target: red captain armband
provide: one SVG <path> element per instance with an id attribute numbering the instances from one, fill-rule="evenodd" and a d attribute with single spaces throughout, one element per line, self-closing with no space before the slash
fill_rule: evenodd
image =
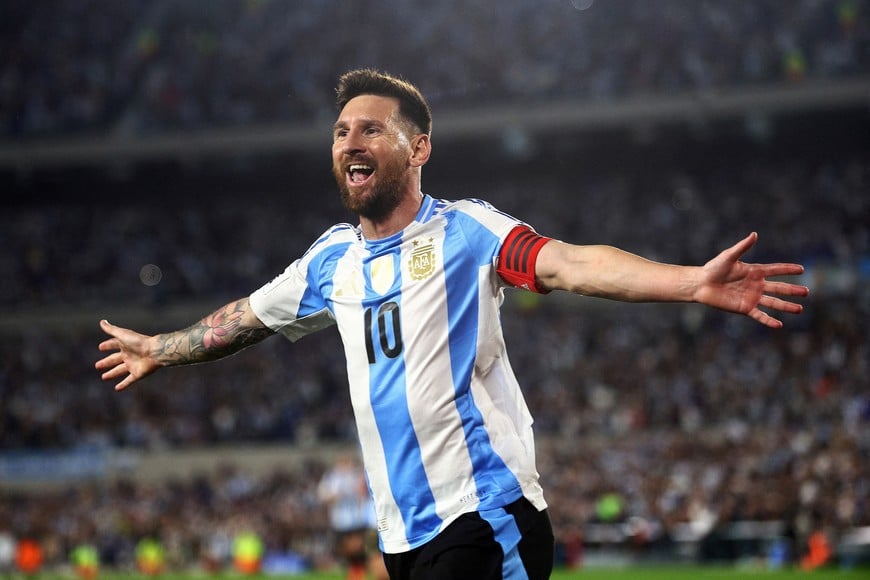
<path id="1" fill-rule="evenodd" d="M 535 274 L 535 266 L 537 257 L 540 250 L 551 238 L 541 236 L 525 225 L 518 225 L 508 234 L 501 247 L 498 258 L 497 273 L 510 285 L 543 294 L 550 292 L 537 286 Z"/>

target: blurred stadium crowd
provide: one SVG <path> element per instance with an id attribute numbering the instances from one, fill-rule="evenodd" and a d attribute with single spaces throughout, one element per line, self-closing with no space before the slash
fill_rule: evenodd
<path id="1" fill-rule="evenodd" d="M 727 89 L 754 84 L 806 79 L 827 80 L 858 75 L 868 69 L 867 0 L 707 1 L 660 0 L 652 4 L 630 0 L 553 0 L 470 3 L 454 0 L 439 1 L 353 2 L 339 0 L 183 2 L 140 0 L 45 0 L 9 0 L 5 3 L 0 53 L 0 126 L 5 136 L 17 138 L 109 129 L 136 133 L 182 128 L 305 119 L 320 115 L 332 118 L 333 85 L 338 74 L 349 68 L 389 62 L 391 72 L 410 75 L 437 107 L 561 97 L 603 99 L 644 93 Z"/>
<path id="2" fill-rule="evenodd" d="M 560 540 L 566 541 L 599 519 L 596 502 L 609 491 L 624 499 L 618 519 L 640 518 L 658 541 L 697 527 L 701 536 L 715 523 L 749 520 L 791 522 L 800 534 L 822 521 L 838 533 L 870 522 L 868 454 L 870 417 L 868 294 L 853 281 L 843 286 L 825 281 L 824 267 L 867 268 L 869 166 L 856 157 L 814 168 L 802 163 L 763 166 L 734 178 L 691 176 L 666 168 L 642 202 L 630 201 L 640 187 L 618 179 L 598 183 L 571 205 L 563 194 L 541 195 L 531 214 L 547 223 L 540 228 L 566 240 L 593 231 L 616 244 L 694 264 L 753 225 L 761 226 L 764 257 L 796 258 L 810 266 L 805 280 L 817 293 L 802 316 L 786 318 L 784 331 L 763 331 L 747 320 L 685 306 L 623 305 L 509 294 L 505 317 L 508 348 L 535 418 L 541 444 L 541 469 Z M 155 318 L 174 300 L 216 301 L 242 294 L 273 275 L 290 257 L 257 254 L 264 240 L 295 238 L 280 246 L 299 247 L 314 238 L 304 229 L 289 233 L 272 205 L 253 206 L 226 202 L 219 211 L 198 214 L 193 206 L 172 220 L 150 207 L 113 210 L 23 209 L 1 217 L 19 291 L 3 301 L 35 312 L 61 305 L 94 313 L 91 320 L 70 325 L 27 325 L 1 336 L 3 361 L 0 447 L 5 450 L 112 448 L 155 450 L 236 443 L 353 444 L 354 433 L 340 345 L 333 332 L 322 333 L 292 345 L 276 338 L 221 363 L 174 370 L 121 396 L 99 381 L 91 365 L 96 358 L 98 303 L 137 305 Z M 48 500 L 43 496 L 3 496 L 4 522 L 18 533 L 38 533 L 66 546 L 86 530 L 127 555 L 145 525 L 163 530 L 187 557 L 204 542 L 203 529 L 225 534 L 238 520 L 255 520 L 274 546 L 290 547 L 313 559 L 327 549 L 320 506 L 309 497 L 311 478 L 276 475 L 261 481 L 247 475 L 245 497 L 226 499 L 222 476 L 160 487 L 125 484 L 75 487 Z M 520 209 L 523 184 L 492 184 L 506 207 Z M 136 276 L 140 264 L 163 264 L 163 281 L 145 287 Z M 744 191 L 758 192 L 765 199 L 739 205 L 727 196 Z M 777 208 L 775 215 L 752 216 L 753 208 Z M 612 223 L 589 223 L 602 216 L 620 216 Z M 798 220 L 797 212 L 812 212 L 813 221 Z M 207 310 L 190 309 L 190 323 Z M 232 244 L 221 231 L 235 231 Z"/>
<path id="3" fill-rule="evenodd" d="M 778 155 L 734 165 L 727 158 L 694 167 L 677 160 L 640 171 L 603 171 L 578 182 L 570 173 L 488 178 L 485 190 L 425 191 L 439 197 L 479 196 L 529 222 L 544 234 L 572 241 L 613 244 L 655 259 L 699 264 L 753 229 L 760 232 L 759 248 L 749 259 L 798 261 L 809 267 L 803 281 L 814 291 L 802 316 L 785 318 L 786 329 L 770 333 L 743 319 L 682 305 L 621 305 L 509 293 L 504 315 L 509 352 L 537 424 L 540 466 L 563 562 L 575 561 L 579 545 L 608 544 L 597 524 L 618 524 L 618 542 L 640 550 L 714 537 L 734 521 L 777 522 L 795 557 L 812 531 L 825 528 L 833 541 L 855 527 L 870 526 L 870 294 L 865 287 L 870 265 L 870 163 L 867 148 L 828 155 Z M 564 97 L 608 99 L 648 92 L 730 89 L 756 84 L 867 76 L 870 55 L 866 0 L 680 2 L 564 1 L 482 3 L 405 1 L 385 3 L 318 2 L 22 1 L 5 2 L 0 45 L 0 123 L 5 140 L 107 131 L 138 133 L 333 116 L 331 88 L 338 73 L 351 66 L 394 61 L 393 71 L 413 76 L 438 107 Z M 22 204 L 0 212 L 0 302 L 11 315 L 0 332 L 0 454 L 107 449 L 154 450 L 241 444 L 352 445 L 355 437 L 340 344 L 332 331 L 291 344 L 277 338 L 215 365 L 173 369 L 127 393 L 115 394 L 96 375 L 97 317 L 106 312 L 142 311 L 153 330 L 170 304 L 189 305 L 183 325 L 230 299 L 247 294 L 279 271 L 337 217 L 332 190 L 301 201 L 268 197 L 256 204 L 228 197 L 208 206 L 185 200 L 170 212 L 152 204 Z M 296 553 L 314 565 L 329 560 L 328 524 L 314 487 L 326 464 L 318 461 L 260 476 L 229 466 L 186 482 L 89 481 L 33 493 L 0 488 L 0 535 L 40 537 L 50 562 L 64 562 L 71 547 L 86 541 L 97 544 L 107 565 L 130 566 L 138 539 L 159 533 L 175 566 L 229 557 L 229 540 L 238 529 L 256 528 L 272 550 Z M 414 38 L 376 33 L 384 26 L 401 32 L 413 22 Z M 146 264 L 160 266 L 161 279 L 139 277 Z M 302 210 L 306 218 L 288 227 L 288 214 Z"/>

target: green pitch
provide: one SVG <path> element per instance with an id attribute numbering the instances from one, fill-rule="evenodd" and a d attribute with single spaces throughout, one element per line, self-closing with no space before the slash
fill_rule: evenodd
<path id="1" fill-rule="evenodd" d="M 621 568 L 587 568 L 576 570 L 556 570 L 550 580 L 736 580 L 740 579 L 761 580 L 857 580 L 870 577 L 870 572 L 867 568 L 850 570 L 843 570 L 834 568 L 807 572 L 799 570 L 774 570 L 727 567 L 668 566 L 625 567 Z M 202 580 L 207 579 L 222 580 L 250 578 L 260 580 L 344 580 L 344 575 L 340 573 L 312 573 L 300 575 L 274 575 L 242 576 L 234 573 L 214 574 L 192 573 L 168 573 L 153 577 L 157 580 Z M 102 572 L 97 580 L 142 580 L 147 577 L 137 574 Z M 27 579 L 42 580 L 61 578 L 76 578 L 71 575 L 44 574 Z"/>

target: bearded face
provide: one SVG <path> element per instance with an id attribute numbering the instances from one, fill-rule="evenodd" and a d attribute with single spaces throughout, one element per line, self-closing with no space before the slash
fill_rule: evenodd
<path id="1" fill-rule="evenodd" d="M 412 146 L 413 127 L 399 116 L 399 102 L 396 98 L 373 95 L 360 95 L 350 100 L 343 108 L 333 128 L 333 170 L 344 206 L 350 211 L 363 218 L 375 222 L 383 221 L 406 200 L 408 195 L 416 193 L 420 186 L 414 185 L 415 169 L 411 160 L 415 150 Z"/>
<path id="2" fill-rule="evenodd" d="M 380 163 L 364 156 L 339 164 L 334 162 L 333 171 L 339 190 L 342 203 L 350 212 L 374 221 L 378 221 L 386 216 L 398 206 L 403 196 L 407 168 L 404 157 L 392 156 Z"/>

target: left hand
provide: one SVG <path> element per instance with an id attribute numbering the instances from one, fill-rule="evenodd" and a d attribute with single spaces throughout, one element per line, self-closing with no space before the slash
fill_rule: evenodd
<path id="1" fill-rule="evenodd" d="M 800 313 L 803 309 L 802 305 L 775 296 L 806 297 L 810 290 L 805 286 L 785 282 L 768 280 L 771 276 L 800 275 L 804 270 L 803 265 L 787 263 L 751 264 L 740 261 L 741 257 L 755 244 L 758 238 L 758 234 L 754 232 L 733 246 L 725 250 L 702 267 L 702 278 L 694 296 L 697 302 L 722 310 L 746 315 L 760 323 L 771 328 L 781 328 L 783 323 L 760 309 L 762 307 L 793 314 Z"/>

